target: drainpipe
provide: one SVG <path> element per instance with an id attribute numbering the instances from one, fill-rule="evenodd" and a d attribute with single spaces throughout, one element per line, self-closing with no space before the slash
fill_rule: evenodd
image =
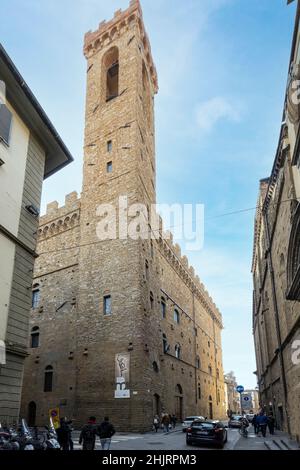
<path id="1" fill-rule="evenodd" d="M 286 413 L 288 433 L 290 434 L 290 421 L 288 409 L 287 404 L 287 386 L 285 368 L 283 355 L 282 348 L 282 341 L 280 328 L 279 313 L 278 301 L 277 299 L 275 278 L 273 266 L 271 247 L 271 240 L 268 216 L 267 210 L 263 210 L 264 215 L 266 230 L 268 249 L 269 266 L 271 283 L 272 287 L 273 302 L 275 317 L 275 322 L 278 345 L 279 362 L 281 373 L 284 401 L 285 413 Z"/>
<path id="2" fill-rule="evenodd" d="M 216 396 L 216 400 L 217 408 L 219 411 L 220 403 L 218 400 L 218 386 L 217 367 L 217 363 L 216 350 L 217 350 L 216 346 L 216 342 L 215 325 L 215 321 L 213 317 L 213 331 L 214 349 L 214 354 L 215 372 L 215 382 Z"/>
<path id="3" fill-rule="evenodd" d="M 194 359 L 196 362 L 197 352 L 197 345 L 196 347 L 197 341 L 196 333 L 195 310 L 195 292 L 193 288 L 192 293 L 192 307 L 193 319 L 193 323 L 194 333 L 193 331 L 194 337 Z M 194 364 L 195 376 L 195 397 L 196 405 L 198 402 L 198 389 L 197 370 L 196 363 Z"/>

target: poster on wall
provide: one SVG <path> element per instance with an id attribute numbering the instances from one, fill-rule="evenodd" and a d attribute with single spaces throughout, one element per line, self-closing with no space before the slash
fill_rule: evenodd
<path id="1" fill-rule="evenodd" d="M 129 382 L 130 364 L 130 353 L 120 353 L 115 355 L 115 386 L 116 384 L 115 393 L 115 398 L 130 398 Z"/>

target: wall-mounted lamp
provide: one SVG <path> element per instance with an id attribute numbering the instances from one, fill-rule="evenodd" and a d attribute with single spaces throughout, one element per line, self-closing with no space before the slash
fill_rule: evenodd
<path id="1" fill-rule="evenodd" d="M 29 213 L 35 217 L 38 217 L 39 215 L 39 210 L 32 204 L 28 205 L 26 205 L 25 208 Z"/>

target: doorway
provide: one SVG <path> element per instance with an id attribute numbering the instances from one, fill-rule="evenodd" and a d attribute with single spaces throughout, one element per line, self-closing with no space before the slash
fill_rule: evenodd
<path id="1" fill-rule="evenodd" d="M 34 427 L 36 423 L 36 403 L 33 401 L 31 401 L 28 406 L 28 426 L 30 427 Z"/>
<path id="2" fill-rule="evenodd" d="M 209 419 L 213 419 L 213 407 L 212 398 L 213 397 L 209 396 Z"/>
<path id="3" fill-rule="evenodd" d="M 182 388 L 180 384 L 178 384 L 176 385 L 175 394 L 175 414 L 178 420 L 183 421 L 183 392 Z"/>
<path id="4" fill-rule="evenodd" d="M 161 407 L 160 396 L 158 394 L 154 394 L 153 399 L 153 416 L 157 415 L 160 416 L 161 414 Z"/>

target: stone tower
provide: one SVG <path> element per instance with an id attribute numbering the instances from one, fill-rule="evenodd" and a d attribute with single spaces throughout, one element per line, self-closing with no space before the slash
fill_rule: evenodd
<path id="1" fill-rule="evenodd" d="M 145 366 L 149 361 L 149 349 L 156 350 L 153 339 L 158 337 L 158 323 L 150 322 L 144 299 L 148 293 L 144 286 L 145 268 L 145 251 L 150 250 L 150 240 L 134 240 L 119 233 L 119 222 L 115 240 L 98 240 L 96 235 L 97 225 L 101 219 L 96 215 L 99 204 L 109 204 L 118 209 L 120 197 L 127 197 L 128 206 L 141 203 L 149 207 L 155 200 L 154 112 L 153 107 L 154 95 L 157 91 L 157 77 L 151 54 L 150 45 L 143 25 L 141 8 L 138 1 L 131 1 L 130 6 L 125 12 L 117 11 L 110 22 L 100 24 L 98 30 L 85 36 L 84 52 L 87 59 L 87 87 L 84 168 L 81 207 L 78 309 L 80 313 L 77 324 L 77 348 L 86 348 L 88 339 L 88 358 L 84 366 L 78 367 L 76 407 L 80 421 L 86 418 L 87 403 L 90 403 L 90 412 L 109 413 L 112 417 L 121 415 L 125 425 L 141 428 L 147 412 L 152 415 L 152 397 L 147 390 L 153 389 L 153 377 L 146 375 Z M 120 352 L 131 356 L 128 377 L 130 384 L 130 399 L 117 400 L 112 392 L 115 381 L 115 360 Z M 93 377 L 90 387 L 86 387 L 87 377 Z M 148 273 L 151 278 L 154 266 L 150 264 Z"/>
<path id="2" fill-rule="evenodd" d="M 156 200 L 155 178 L 154 96 L 158 89 L 156 72 L 142 18 L 140 3 L 134 0 L 126 11 L 117 11 L 111 21 L 100 23 L 98 30 L 85 36 L 84 53 L 87 60 L 86 124 L 85 131 L 83 182 L 81 199 L 74 193 L 67 195 L 64 207 L 58 207 L 56 200 L 48 205 L 46 214 L 40 218 L 37 251 L 39 255 L 34 266 L 33 301 L 31 313 L 29 356 L 26 360 L 21 414 L 33 424 L 45 425 L 50 409 L 75 420 L 75 426 L 81 426 L 91 414 L 99 419 L 108 414 L 119 430 L 143 431 L 151 429 L 154 415 L 162 412 L 175 413 L 179 419 L 195 414 L 219 418 L 224 417 L 224 392 L 221 336 L 222 316 L 178 245 L 163 236 L 162 222 L 147 218 Z M 134 235 L 131 227 L 137 227 Z"/>

